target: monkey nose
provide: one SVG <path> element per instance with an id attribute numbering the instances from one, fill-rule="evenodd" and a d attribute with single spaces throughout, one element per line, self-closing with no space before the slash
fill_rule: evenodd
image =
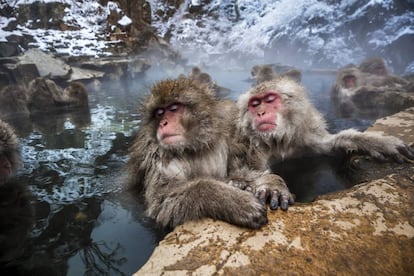
<path id="1" fill-rule="evenodd" d="M 160 127 L 163 127 L 167 125 L 168 123 L 168 121 L 164 120 L 163 119 L 160 123 Z"/>
<path id="2" fill-rule="evenodd" d="M 258 114 L 257 115 L 260 117 L 264 115 L 265 115 L 265 111 L 260 111 L 256 113 Z"/>

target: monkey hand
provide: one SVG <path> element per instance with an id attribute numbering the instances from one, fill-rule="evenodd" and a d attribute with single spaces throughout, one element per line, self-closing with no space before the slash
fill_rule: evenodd
<path id="1" fill-rule="evenodd" d="M 237 202 L 238 206 L 234 206 L 233 211 L 227 215 L 229 222 L 236 225 L 253 229 L 258 229 L 264 225 L 268 223 L 266 206 L 262 204 L 249 192 L 240 191 L 240 193 L 234 194 L 238 198 L 233 202 Z"/>
<path id="2" fill-rule="evenodd" d="M 230 185 L 241 190 L 244 190 L 253 193 L 254 191 L 254 190 L 251 184 L 252 184 L 251 182 L 246 180 L 247 179 L 242 178 L 238 179 L 239 178 L 233 178 L 227 183 Z"/>
<path id="3" fill-rule="evenodd" d="M 279 176 L 275 174 L 265 174 L 257 179 L 255 189 L 255 195 L 264 206 L 268 201 L 270 204 L 270 210 L 276 210 L 280 204 L 281 210 L 287 210 L 289 205 L 294 204 L 294 195 L 290 193 L 290 192 L 284 180 Z"/>
<path id="4" fill-rule="evenodd" d="M 369 150 L 369 154 L 374 158 L 380 161 L 386 161 L 392 159 L 399 163 L 402 163 L 408 160 L 414 160 L 414 148 L 405 143 L 397 137 L 389 136 L 384 136 L 380 138 L 382 139 L 377 138 L 377 144 L 373 143 L 370 143 L 376 147 L 373 149 Z"/>

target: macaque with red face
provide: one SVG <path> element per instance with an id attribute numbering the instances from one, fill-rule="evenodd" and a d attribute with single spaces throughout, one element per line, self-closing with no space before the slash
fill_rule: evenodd
<path id="1" fill-rule="evenodd" d="M 257 160 L 249 159 L 244 145 L 236 143 L 234 136 L 234 108 L 229 107 L 229 102 L 220 100 L 209 87 L 193 79 L 181 77 L 176 80 L 166 80 L 158 82 L 152 87 L 151 92 L 141 105 L 142 121 L 135 140 L 129 152 L 129 159 L 127 165 L 130 186 L 144 197 L 147 215 L 155 220 L 163 226 L 174 227 L 189 220 L 195 220 L 205 217 L 223 220 L 236 225 L 251 228 L 258 228 L 267 223 L 266 205 L 269 201 L 271 209 L 277 209 L 280 204 L 282 209 L 288 209 L 288 204 L 293 202 L 293 198 L 284 182 L 279 176 L 270 173 L 265 169 L 255 171 Z"/>
<path id="2" fill-rule="evenodd" d="M 268 161 L 272 156 L 276 162 L 281 162 L 285 159 L 316 155 L 330 155 L 354 153 L 361 153 L 380 160 L 386 160 L 393 159 L 402 163 L 407 158 L 414 159 L 414 150 L 396 137 L 382 135 L 378 133 L 362 133 L 352 129 L 347 129 L 335 134 L 329 133 L 324 119 L 311 103 L 303 87 L 297 83 L 287 78 L 262 83 L 242 94 L 238 99 L 239 117 L 237 128 L 238 132 L 236 136 L 249 148 L 248 152 L 256 152 L 262 154 Z"/>
<path id="3" fill-rule="evenodd" d="M 14 174 L 17 168 L 20 163 L 20 156 L 18 143 L 18 139 L 12 127 L 5 122 L 0 119 L 0 185 L 6 183 L 9 178 Z"/>

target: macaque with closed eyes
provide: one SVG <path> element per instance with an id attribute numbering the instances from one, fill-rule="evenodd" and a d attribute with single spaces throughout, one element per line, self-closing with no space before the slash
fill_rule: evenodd
<path id="1" fill-rule="evenodd" d="M 250 162 L 253 168 L 255 160 L 245 160 L 246 151 L 243 145 L 235 143 L 233 136 L 234 120 L 233 109 L 227 106 L 229 102 L 219 100 L 213 91 L 207 86 L 193 79 L 181 77 L 175 80 L 164 80 L 157 83 L 152 87 L 151 92 L 143 102 L 140 110 L 142 121 L 135 140 L 129 151 L 129 158 L 127 168 L 132 187 L 143 195 L 146 207 L 146 214 L 163 226 L 174 227 L 189 220 L 195 220 L 205 217 L 223 220 L 236 225 L 251 228 L 258 228 L 267 223 L 266 201 L 270 201 L 270 208 L 275 209 L 280 205 L 284 210 L 293 199 L 284 182 L 280 177 L 263 170 L 253 170 L 245 165 Z"/>
<path id="2" fill-rule="evenodd" d="M 323 116 L 317 111 L 308 98 L 305 89 L 297 83 L 287 78 L 282 78 L 277 80 L 262 83 L 252 88 L 240 96 L 238 100 L 239 113 L 238 130 L 237 136 L 246 144 L 250 152 L 258 152 L 264 155 L 267 159 L 273 158 L 277 162 L 281 162 L 286 159 L 315 155 L 330 155 L 356 153 L 364 154 L 379 160 L 386 160 L 393 159 L 402 163 L 406 158 L 414 159 L 414 151 L 397 137 L 380 135 L 380 133 L 362 133 L 353 129 L 347 129 L 335 134 L 329 133 Z"/>

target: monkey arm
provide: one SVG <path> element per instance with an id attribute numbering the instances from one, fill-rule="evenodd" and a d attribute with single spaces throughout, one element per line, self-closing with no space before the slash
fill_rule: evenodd
<path id="1" fill-rule="evenodd" d="M 393 159 L 398 162 L 402 162 L 406 159 L 414 159 L 414 150 L 408 145 L 398 138 L 393 136 L 385 136 L 378 133 L 370 132 L 372 133 L 362 133 L 353 129 L 349 129 L 340 132 L 329 137 L 327 143 L 334 151 L 342 151 L 346 153 L 351 153 L 353 152 L 366 154 L 378 160 L 383 161 L 389 159 Z"/>
<path id="2" fill-rule="evenodd" d="M 280 204 L 282 210 L 287 210 L 289 205 L 294 204 L 294 197 L 290 192 L 284 180 L 280 176 L 270 173 L 267 164 L 268 156 L 261 151 L 256 150 L 252 147 L 250 151 L 246 150 L 240 143 L 237 148 L 233 142 L 233 147 L 230 156 L 231 156 L 229 164 L 229 175 L 230 179 L 229 184 L 237 188 L 248 191 L 254 194 L 257 199 L 265 206 L 267 202 L 269 202 L 271 210 L 276 210 Z"/>
<path id="3" fill-rule="evenodd" d="M 164 226 L 174 227 L 190 220 L 197 220 L 206 217 L 226 221 L 235 225 L 256 229 L 267 223 L 266 207 L 261 204 L 251 193 L 237 189 L 223 182 L 214 179 L 206 178 L 202 178 L 187 181 L 183 180 L 157 181 L 148 186 L 146 193 L 146 198 L 151 200 L 148 204 L 147 212 L 149 216 L 155 218 L 156 221 Z"/>

